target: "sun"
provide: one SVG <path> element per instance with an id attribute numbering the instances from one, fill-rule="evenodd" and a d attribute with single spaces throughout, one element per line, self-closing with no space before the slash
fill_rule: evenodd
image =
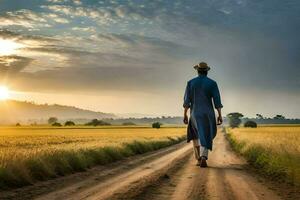
<path id="1" fill-rule="evenodd" d="M 6 100 L 9 98 L 9 89 L 5 86 L 0 86 L 0 100 L 3 100 L 1 101 Z"/>
<path id="2" fill-rule="evenodd" d="M 23 45 L 12 40 L 10 40 L 0 39 L 0 55 L 10 55 L 15 53 L 18 49 L 23 47 Z"/>

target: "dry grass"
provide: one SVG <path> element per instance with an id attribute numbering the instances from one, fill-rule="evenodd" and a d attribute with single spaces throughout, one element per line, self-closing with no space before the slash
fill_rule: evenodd
<path id="1" fill-rule="evenodd" d="M 279 127 L 277 126 L 275 127 L 244 128 L 228 129 L 230 137 L 231 142 L 235 150 L 246 156 L 247 160 L 252 164 L 258 168 L 263 172 L 275 178 L 279 178 L 284 179 L 296 185 L 300 185 L 300 126 L 287 126 Z"/>
<path id="2" fill-rule="evenodd" d="M 141 127 L 114 127 L 90 128 L 84 127 L 62 128 L 36 127 L 0 127 L 0 187 L 20 186 L 32 183 L 37 180 L 43 180 L 70 173 L 84 170 L 89 167 L 99 164 L 104 164 L 118 160 L 128 156 L 157 149 L 177 143 L 184 139 L 185 132 L 185 128 L 166 128 L 156 129 Z"/>

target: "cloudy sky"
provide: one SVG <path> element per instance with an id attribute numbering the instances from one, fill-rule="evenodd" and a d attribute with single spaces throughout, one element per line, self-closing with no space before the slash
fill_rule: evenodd
<path id="1" fill-rule="evenodd" d="M 300 37 L 300 1 L 294 0 L 132 0 L 0 0 L 0 83 L 10 88 L 12 98 L 23 100 L 30 100 L 40 103 L 56 103 L 81 107 L 100 111 L 118 113 L 141 113 L 159 115 L 181 115 L 183 93 L 187 81 L 196 75 L 192 65 L 205 60 L 213 68 L 208 75 L 218 82 L 221 91 L 225 113 L 238 111 L 250 116 L 261 113 L 267 116 L 283 114 L 289 117 L 300 117 Z"/>

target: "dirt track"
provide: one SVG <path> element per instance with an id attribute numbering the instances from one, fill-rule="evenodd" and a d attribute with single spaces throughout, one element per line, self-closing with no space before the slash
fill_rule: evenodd
<path id="1" fill-rule="evenodd" d="M 209 168 L 200 168 L 196 166 L 193 156 L 191 156 L 186 164 L 172 175 L 172 180 L 161 180 L 161 182 L 154 186 L 147 188 L 145 192 L 134 199 L 141 200 L 151 199 L 156 200 L 162 199 L 183 200 L 209 199 L 216 200 L 230 200 L 234 199 L 241 200 L 255 200 L 259 199 L 274 200 L 282 199 L 274 192 L 266 187 L 265 184 L 253 177 L 244 167 L 246 163 L 243 159 L 237 156 L 232 152 L 226 139 L 223 133 L 219 132 L 214 144 L 214 151 L 209 156 Z"/>
<path id="2" fill-rule="evenodd" d="M 285 190 L 280 196 L 277 195 L 280 190 L 275 192 L 268 187 L 279 188 L 268 184 L 262 179 L 245 169 L 246 162 L 231 151 L 223 133 L 219 132 L 214 144 L 214 150 L 209 156 L 209 168 L 200 168 L 195 165 L 195 161 L 192 153 L 191 144 L 181 144 L 149 154 L 138 156 L 104 167 L 95 168 L 87 172 L 77 174 L 22 189 L 8 192 L 0 193 L 0 198 L 11 199 L 77 199 L 88 199 L 92 200 L 97 199 L 119 199 L 154 200 L 169 199 L 178 200 L 219 199 L 226 200 L 237 199 L 242 200 L 247 199 L 251 200 L 262 199 L 274 200 L 281 199 L 298 199 L 299 193 L 295 194 Z"/>

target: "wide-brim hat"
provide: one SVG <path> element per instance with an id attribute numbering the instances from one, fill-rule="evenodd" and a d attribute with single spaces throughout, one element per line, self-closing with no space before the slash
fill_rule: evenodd
<path id="1" fill-rule="evenodd" d="M 200 62 L 200 63 L 194 66 L 194 69 L 198 70 L 199 72 L 199 70 L 204 71 L 209 71 L 211 69 L 208 65 L 208 64 L 204 62 Z"/>

